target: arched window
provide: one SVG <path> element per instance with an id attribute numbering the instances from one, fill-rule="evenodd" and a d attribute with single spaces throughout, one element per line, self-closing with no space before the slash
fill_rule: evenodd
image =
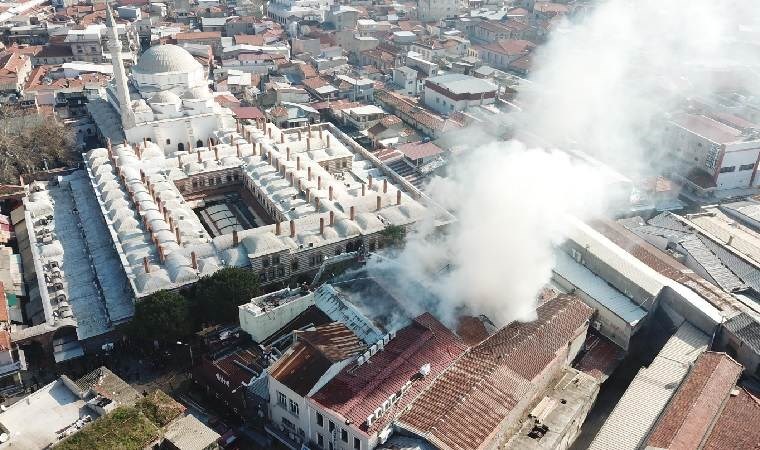
<path id="1" fill-rule="evenodd" d="M 196 143 L 196 147 L 203 147 L 203 145 L 204 145 L 202 140 L 197 140 Z"/>
<path id="2" fill-rule="evenodd" d="M 178 146 L 178 151 L 184 151 L 184 145 L 183 143 L 179 143 Z"/>

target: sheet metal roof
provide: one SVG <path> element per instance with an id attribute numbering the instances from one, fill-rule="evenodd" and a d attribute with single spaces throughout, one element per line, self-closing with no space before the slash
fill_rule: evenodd
<path id="1" fill-rule="evenodd" d="M 650 366 L 641 369 L 631 383 L 597 434 L 589 449 L 594 450 L 637 450 L 642 443 L 688 372 L 690 366 L 707 348 L 711 338 L 685 321 L 667 342 Z"/>

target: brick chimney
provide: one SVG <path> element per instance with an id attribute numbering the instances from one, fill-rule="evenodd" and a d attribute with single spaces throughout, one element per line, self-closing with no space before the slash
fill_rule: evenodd
<path id="1" fill-rule="evenodd" d="M 207 146 L 210 150 L 213 146 L 213 142 L 211 137 L 209 137 L 207 141 Z"/>
<path id="2" fill-rule="evenodd" d="M 315 208 L 318 212 L 319 211 L 320 205 L 320 198 L 316 196 L 315 197 Z"/>
<path id="3" fill-rule="evenodd" d="M 331 145 L 331 136 L 329 133 L 326 138 L 327 144 L 328 149 Z"/>
<path id="4" fill-rule="evenodd" d="M 301 171 L 301 163 L 300 156 L 297 156 L 296 159 L 297 164 L 296 165 L 297 170 Z"/>
<path id="5" fill-rule="evenodd" d="M 298 130 L 297 133 L 298 141 L 300 142 L 302 139 L 302 135 L 300 130 Z"/>
<path id="6" fill-rule="evenodd" d="M 319 130 L 319 138 L 322 139 L 323 137 L 323 131 L 321 127 Z"/>
<path id="7" fill-rule="evenodd" d="M 310 138 L 307 137 L 306 141 L 307 147 L 307 151 L 310 151 L 311 147 L 311 142 Z"/>
<path id="8" fill-rule="evenodd" d="M 361 195 L 364 196 L 366 195 L 366 185 L 364 184 L 362 184 L 361 189 Z"/>
<path id="9" fill-rule="evenodd" d="M 330 226 L 333 226 L 334 224 L 334 213 L 335 212 L 331 211 L 329 213 L 329 222 Z"/>
<path id="10" fill-rule="evenodd" d="M 150 273 L 150 266 L 147 255 L 146 257 L 143 257 L 143 266 L 145 273 Z"/>
<path id="11" fill-rule="evenodd" d="M 328 197 L 331 202 L 333 199 L 333 187 L 331 184 L 328 189 Z"/>
<path id="12" fill-rule="evenodd" d="M 285 140 L 285 136 L 284 132 L 281 132 L 280 137 L 280 143 L 283 144 L 284 144 Z"/>
<path id="13" fill-rule="evenodd" d="M 202 162 L 202 157 L 200 149 L 198 149 L 197 154 L 197 162 L 200 163 Z"/>
<path id="14" fill-rule="evenodd" d="M 379 194 L 376 198 L 376 209 L 379 210 L 381 209 L 382 203 L 382 198 Z"/>
<path id="15" fill-rule="evenodd" d="M 236 153 L 237 157 L 241 157 L 242 156 L 240 147 L 240 143 L 237 143 L 236 146 Z"/>
<path id="16" fill-rule="evenodd" d="M 219 161 L 218 146 L 215 146 L 214 149 L 215 160 L 218 161 Z"/>
<path id="17" fill-rule="evenodd" d="M 323 236 L 324 236 L 324 229 L 325 221 L 323 217 L 320 217 L 320 235 Z"/>
<path id="18" fill-rule="evenodd" d="M 396 204 L 398 205 L 402 204 L 401 203 L 402 194 L 400 188 L 398 191 L 397 189 Z"/>
<path id="19" fill-rule="evenodd" d="M 383 182 L 383 193 L 387 193 L 388 184 L 387 179 L 384 179 Z"/>
<path id="20" fill-rule="evenodd" d="M 368 188 L 371 190 L 373 187 L 373 180 L 371 175 L 368 175 Z"/>
<path id="21" fill-rule="evenodd" d="M 157 244 L 157 246 L 159 254 L 159 258 L 161 262 L 164 262 L 165 260 L 165 255 L 164 250 L 162 246 Z"/>
<path id="22" fill-rule="evenodd" d="M 281 224 L 278 220 L 275 225 L 275 235 L 280 235 L 281 229 Z"/>
<path id="23" fill-rule="evenodd" d="M 290 220 L 290 237 L 293 238 L 295 237 L 296 229 L 294 220 Z"/>
<path id="24" fill-rule="evenodd" d="M 312 179 L 312 172 L 311 167 L 310 165 L 307 169 L 307 173 L 308 181 L 311 181 Z"/>
<path id="25" fill-rule="evenodd" d="M 271 139 L 272 137 L 272 128 L 270 127 L 268 128 L 267 129 L 267 133 L 269 138 Z"/>
<path id="26" fill-rule="evenodd" d="M 291 150 L 289 146 L 287 147 L 286 148 L 286 158 L 289 162 L 291 154 Z"/>
<path id="27" fill-rule="evenodd" d="M 197 256 L 195 252 L 193 252 L 195 251 L 191 252 L 191 263 L 194 270 L 197 270 L 198 268 L 197 260 Z"/>
<path id="28" fill-rule="evenodd" d="M 181 236 L 180 228 L 176 226 L 175 231 L 175 237 L 178 244 L 180 244 L 182 243 Z"/>
<path id="29" fill-rule="evenodd" d="M 321 189 L 321 176 L 318 176 L 317 179 L 317 188 L 320 189 Z"/>
<path id="30" fill-rule="evenodd" d="M 350 208 L 350 213 L 349 217 L 351 221 L 353 221 L 355 217 L 355 208 L 356 207 L 352 206 Z"/>
<path id="31" fill-rule="evenodd" d="M 239 242 L 238 232 L 237 229 L 233 229 L 232 233 L 233 245 L 235 247 L 237 247 Z"/>

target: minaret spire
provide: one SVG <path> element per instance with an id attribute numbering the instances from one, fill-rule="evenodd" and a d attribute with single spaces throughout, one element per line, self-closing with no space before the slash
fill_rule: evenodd
<path id="1" fill-rule="evenodd" d="M 113 78 L 117 99 L 119 103 L 122 126 L 125 130 L 134 126 L 134 119 L 129 92 L 126 73 L 123 63 L 121 52 L 122 46 L 118 37 L 118 33 L 110 4 L 106 0 L 106 25 L 108 32 L 108 47 L 111 55 L 113 70 Z"/>

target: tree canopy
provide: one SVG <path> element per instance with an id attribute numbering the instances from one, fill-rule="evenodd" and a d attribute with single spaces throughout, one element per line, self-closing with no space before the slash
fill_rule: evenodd
<path id="1" fill-rule="evenodd" d="M 36 171 L 69 166 L 77 162 L 78 156 L 74 148 L 74 136 L 72 130 L 52 118 L 48 118 L 35 114 L 29 114 L 19 108 L 3 107 L 0 110 L 0 184 L 16 184 L 19 180 L 19 175 Z"/>
<path id="2" fill-rule="evenodd" d="M 135 314 L 127 329 L 128 334 L 137 339 L 150 341 L 171 342 L 186 337 L 194 332 L 190 306 L 187 299 L 178 293 L 167 291 L 158 291 L 137 302 L 135 308 Z"/>
<path id="3" fill-rule="evenodd" d="M 194 286 L 191 293 L 196 315 L 202 322 L 225 323 L 238 322 L 238 306 L 248 302 L 260 294 L 258 278 L 252 271 L 234 267 L 220 269 L 212 275 L 201 278 Z"/>
<path id="4" fill-rule="evenodd" d="M 380 233 L 384 242 L 386 246 L 395 248 L 400 247 L 404 244 L 406 236 L 406 231 L 403 226 L 395 225 L 387 225 Z"/>

